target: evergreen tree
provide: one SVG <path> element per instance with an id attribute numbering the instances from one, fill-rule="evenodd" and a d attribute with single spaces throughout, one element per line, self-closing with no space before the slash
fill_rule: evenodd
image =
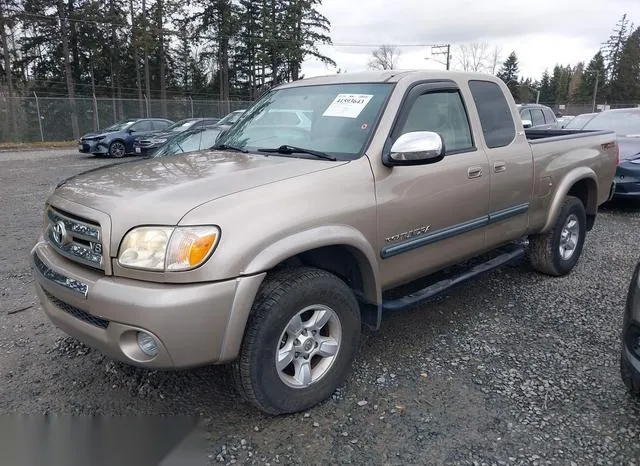
<path id="1" fill-rule="evenodd" d="M 600 94 L 600 90 L 605 83 L 606 70 L 603 55 L 601 51 L 598 51 L 594 56 L 589 63 L 583 74 L 583 79 L 577 93 L 576 101 L 583 102 L 589 102 L 592 100 L 594 91 L 596 87 L 596 77 L 597 75 L 598 92 L 596 93 Z"/>
<path id="2" fill-rule="evenodd" d="M 578 93 L 583 80 L 584 70 L 584 63 L 580 62 L 572 69 L 568 67 L 571 72 L 570 81 L 569 81 L 567 98 L 568 102 L 576 102 L 579 97 Z"/>
<path id="3" fill-rule="evenodd" d="M 608 82 L 615 81 L 617 77 L 618 65 L 622 51 L 629 35 L 629 32 L 632 27 L 626 13 L 624 14 L 621 19 L 617 22 L 613 32 L 608 39 L 603 45 L 603 54 L 606 66 L 607 75 L 606 78 Z"/>
<path id="4" fill-rule="evenodd" d="M 549 74 L 548 70 L 545 70 L 542 76 L 539 87 L 540 91 L 540 102 L 548 105 L 555 103 L 555 88 L 552 87 L 551 78 Z"/>
<path id="5" fill-rule="evenodd" d="M 511 52 L 511 53 L 508 57 L 504 62 L 502 66 L 497 75 L 497 77 L 503 80 L 509 89 L 514 99 L 518 98 L 518 77 L 519 69 L 518 60 L 515 52 Z"/>
<path id="6" fill-rule="evenodd" d="M 637 101 L 640 97 L 640 28 L 637 28 L 626 41 L 620 54 L 618 62 L 615 69 L 614 78 L 610 83 L 609 96 L 609 100 L 614 103 L 628 103 Z"/>

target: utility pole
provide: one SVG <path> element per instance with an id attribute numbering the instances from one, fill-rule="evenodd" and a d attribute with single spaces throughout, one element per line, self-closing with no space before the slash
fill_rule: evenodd
<path id="1" fill-rule="evenodd" d="M 438 45 L 432 46 L 432 55 L 446 55 L 446 70 L 450 70 L 450 57 L 451 59 L 450 50 L 450 44 L 445 44 L 447 45 Z M 435 49 L 436 51 L 433 50 Z"/>
<path id="2" fill-rule="evenodd" d="M 596 71 L 596 76 L 594 88 L 593 95 L 592 112 L 595 113 L 596 109 L 596 100 L 598 88 L 599 78 L 599 71 Z"/>

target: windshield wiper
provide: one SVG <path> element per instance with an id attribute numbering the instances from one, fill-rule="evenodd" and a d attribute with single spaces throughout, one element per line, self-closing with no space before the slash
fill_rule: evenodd
<path id="1" fill-rule="evenodd" d="M 248 153 L 249 151 L 243 148 L 232 145 L 226 144 L 221 144 L 217 145 L 213 145 L 212 149 L 217 150 L 228 150 L 240 152 L 244 153 Z"/>
<path id="2" fill-rule="evenodd" d="M 256 149 L 260 152 L 272 153 L 287 154 L 302 153 L 312 155 L 316 157 L 328 160 L 334 161 L 338 160 L 336 158 L 330 155 L 323 152 L 289 145 L 282 145 L 277 148 L 266 148 Z"/>

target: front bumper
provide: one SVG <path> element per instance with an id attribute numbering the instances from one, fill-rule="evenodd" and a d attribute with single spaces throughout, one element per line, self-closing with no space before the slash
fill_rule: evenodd
<path id="1" fill-rule="evenodd" d="M 102 141 L 94 140 L 80 140 L 78 147 L 79 152 L 83 153 L 98 154 L 108 154 L 108 146 L 102 144 Z"/>
<path id="2" fill-rule="evenodd" d="M 134 154 L 139 155 L 148 155 L 152 153 L 159 148 L 162 144 L 144 145 L 134 144 L 133 147 Z"/>
<path id="3" fill-rule="evenodd" d="M 257 290 L 265 274 L 212 283 L 182 284 L 153 283 L 104 275 L 61 257 L 45 242 L 38 242 L 32 251 L 32 266 L 38 295 L 45 313 L 54 324 L 66 333 L 115 359 L 134 365 L 153 368 L 176 369 L 229 361 L 237 357 L 246 321 Z M 136 331 L 144 331 L 155 337 L 159 352 L 153 357 L 146 356 L 136 344 Z"/>

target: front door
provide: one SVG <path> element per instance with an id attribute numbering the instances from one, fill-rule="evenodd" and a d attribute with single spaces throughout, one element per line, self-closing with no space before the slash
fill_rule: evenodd
<path id="1" fill-rule="evenodd" d="M 409 91 L 390 136 L 389 145 L 405 132 L 430 131 L 439 133 L 444 140 L 445 156 L 441 161 L 426 165 L 383 167 L 374 172 L 378 207 L 378 243 L 380 247 L 380 274 L 383 288 L 390 288 L 418 277 L 481 251 L 484 246 L 490 191 L 490 166 L 484 151 L 476 145 L 468 116 L 467 107 L 460 91 L 452 81 L 418 85 Z"/>

